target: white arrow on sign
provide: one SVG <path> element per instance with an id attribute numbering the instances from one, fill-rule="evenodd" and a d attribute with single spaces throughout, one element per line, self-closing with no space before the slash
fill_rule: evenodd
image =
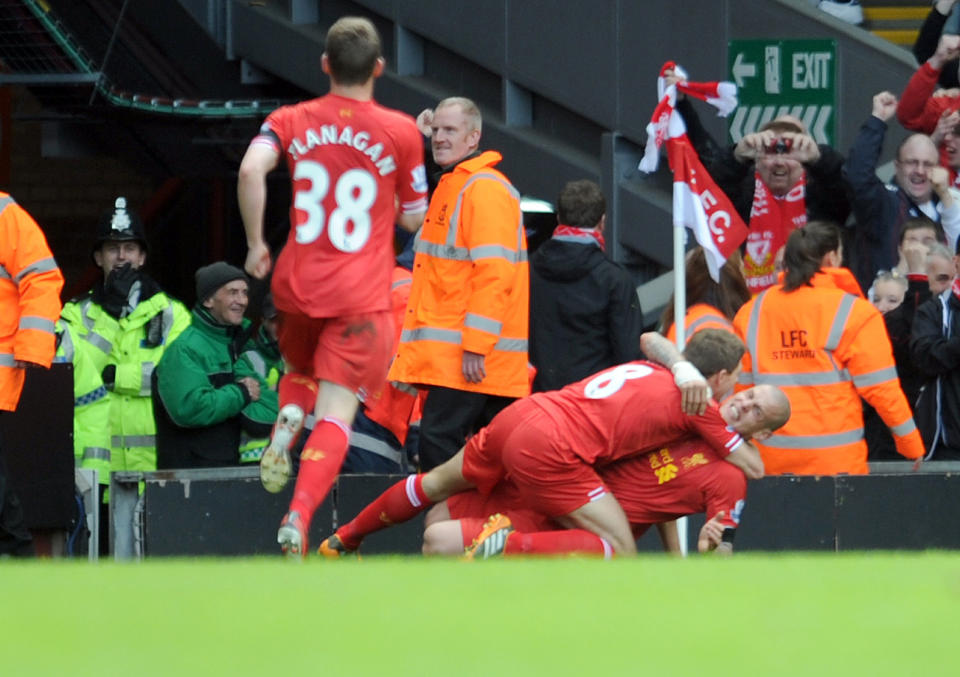
<path id="1" fill-rule="evenodd" d="M 756 132 L 761 126 L 775 117 L 787 114 L 800 118 L 809 131 L 810 135 L 819 143 L 826 144 L 830 143 L 827 132 L 827 126 L 830 121 L 833 110 L 833 105 L 811 105 L 775 106 L 759 104 L 760 105 L 742 105 L 737 108 L 730 123 L 729 131 L 730 139 L 737 144 L 745 135 Z"/>
<path id="2" fill-rule="evenodd" d="M 739 52 L 736 56 L 732 71 L 735 81 L 738 87 L 743 87 L 745 78 L 756 76 L 757 69 L 757 65 L 753 63 L 746 63 L 744 60 L 744 52 Z"/>

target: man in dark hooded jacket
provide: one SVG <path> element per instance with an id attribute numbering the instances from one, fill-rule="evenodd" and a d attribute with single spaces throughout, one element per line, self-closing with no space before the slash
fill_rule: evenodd
<path id="1" fill-rule="evenodd" d="M 642 313 L 635 285 L 625 269 L 608 258 L 604 252 L 605 201 L 599 185 L 587 179 L 565 184 L 558 198 L 557 207 L 559 223 L 551 239 L 541 245 L 531 259 L 531 277 L 530 360 L 537 370 L 533 391 L 555 390 L 611 366 L 639 358 L 639 339 L 642 329 Z"/>

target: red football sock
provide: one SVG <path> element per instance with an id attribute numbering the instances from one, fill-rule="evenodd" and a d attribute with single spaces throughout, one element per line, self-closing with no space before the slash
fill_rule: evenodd
<path id="1" fill-rule="evenodd" d="M 582 529 L 571 529 L 558 531 L 525 533 L 521 532 L 513 532 L 508 537 L 503 551 L 503 555 L 530 554 L 589 554 L 600 555 L 608 558 L 612 556 L 613 551 L 610 545 L 605 540 L 593 533 Z"/>
<path id="2" fill-rule="evenodd" d="M 319 421 L 307 440 L 300 458 L 300 465 L 293 497 L 289 506 L 290 511 L 298 511 L 308 525 L 316 509 L 327 495 L 342 466 L 349 444 L 350 427 L 341 421 L 330 417 L 326 417 Z"/>
<path id="3" fill-rule="evenodd" d="M 302 374 L 288 373 L 282 376 L 278 385 L 278 403 L 280 409 L 287 404 L 295 404 L 301 408 L 305 415 L 313 414 L 318 390 L 318 385 L 316 381 Z"/>
<path id="4" fill-rule="evenodd" d="M 424 493 L 422 487 L 423 474 L 409 476 L 393 485 L 366 507 L 352 520 L 338 529 L 336 534 L 345 547 L 352 550 L 357 549 L 365 536 L 369 534 L 395 524 L 407 521 L 434 504 Z"/>

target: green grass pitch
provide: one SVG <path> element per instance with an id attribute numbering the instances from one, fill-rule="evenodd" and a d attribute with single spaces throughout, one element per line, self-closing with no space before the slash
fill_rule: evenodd
<path id="1" fill-rule="evenodd" d="M 959 675 L 957 622 L 960 618 L 960 553 L 736 555 L 728 560 L 695 556 L 683 561 L 654 556 L 608 562 L 587 559 L 503 560 L 471 563 L 413 557 L 369 557 L 359 561 L 289 563 L 278 558 L 150 560 L 137 563 L 58 561 L 0 562 L 0 606 L 3 624 L 0 675 L 12 677 L 39 675 L 151 676 L 208 675 L 254 676 L 445 675 L 816 675 Z"/>

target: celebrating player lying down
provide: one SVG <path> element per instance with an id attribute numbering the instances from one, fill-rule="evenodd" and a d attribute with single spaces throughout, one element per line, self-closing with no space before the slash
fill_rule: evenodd
<path id="1" fill-rule="evenodd" d="M 712 399 L 701 415 L 687 415 L 681 407 L 682 394 L 669 370 L 654 362 L 636 361 L 613 367 L 558 391 L 539 393 L 513 403 L 494 418 L 490 425 L 478 432 L 455 457 L 427 473 L 410 476 L 390 488 L 320 545 L 320 553 L 332 556 L 358 548 L 363 537 L 386 526 L 405 521 L 454 494 L 473 488 L 486 497 L 508 473 L 526 507 L 548 516 L 566 528 L 584 530 L 602 539 L 619 555 L 635 554 L 636 546 L 625 513 L 597 471 L 602 466 L 674 444 L 692 436 L 699 437 L 722 458 L 739 466 L 752 479 L 764 473 L 756 448 L 743 437 L 766 438 L 789 418 L 789 402 L 777 387 L 762 385 L 740 392 L 718 405 Z M 680 382 L 688 381 L 696 369 L 713 379 L 715 392 L 727 392 L 736 378 L 745 346 L 736 336 L 720 330 L 703 330 L 692 337 L 681 358 L 665 340 L 652 344 L 645 334 L 644 352 L 670 366 Z"/>
<path id="2" fill-rule="evenodd" d="M 698 512 L 713 516 L 701 529 L 698 539 L 698 551 L 705 552 L 716 549 L 726 554 L 732 553 L 734 536 L 745 502 L 747 481 L 741 469 L 721 460 L 701 438 L 693 437 L 640 456 L 635 456 L 598 468 L 600 477 L 619 502 L 630 524 L 635 539 L 640 538 L 653 523 L 658 527 L 665 549 L 678 555 L 681 551 L 673 519 Z M 424 555 L 461 555 L 465 550 L 469 558 L 486 558 L 496 555 L 537 554 L 541 555 L 576 554 L 611 556 L 612 552 L 608 543 L 591 532 L 580 529 L 563 529 L 546 515 L 526 508 L 516 487 L 509 478 L 504 478 L 487 497 L 474 490 L 458 493 L 433 507 L 427 515 L 423 547 Z"/>

